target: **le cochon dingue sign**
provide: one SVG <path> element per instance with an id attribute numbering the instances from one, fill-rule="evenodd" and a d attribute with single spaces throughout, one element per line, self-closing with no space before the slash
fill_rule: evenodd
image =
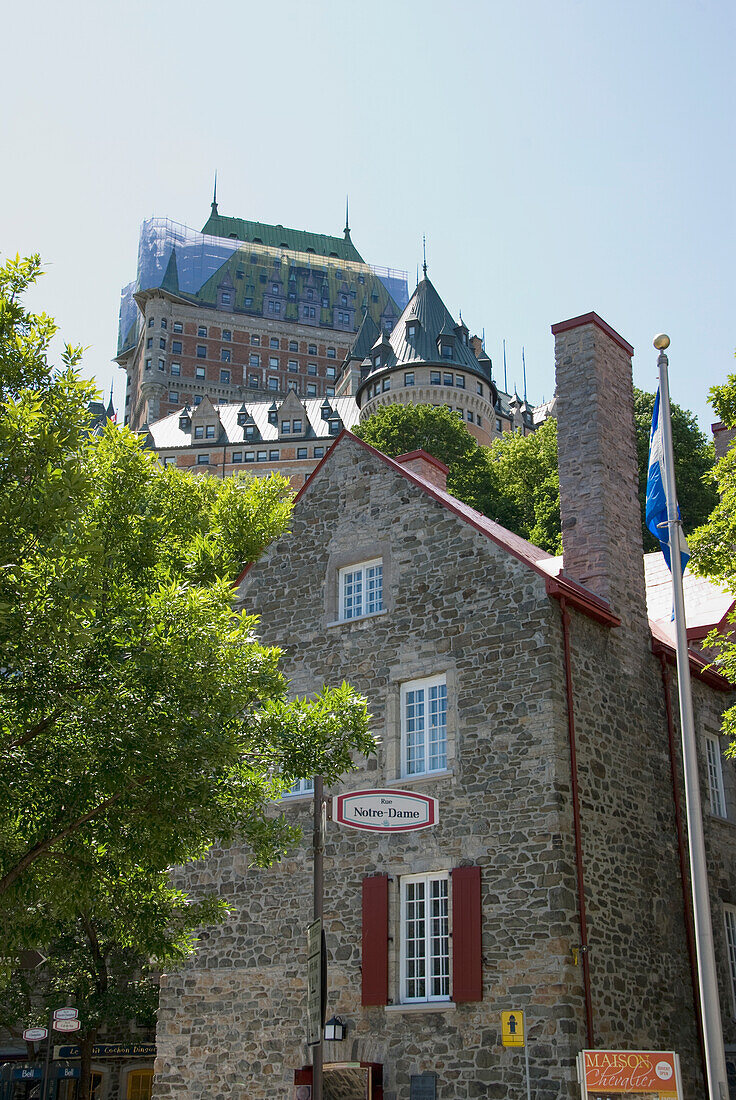
<path id="1" fill-rule="evenodd" d="M 333 797 L 333 820 L 348 827 L 384 832 L 395 832 L 426 828 L 435 825 L 438 820 L 438 806 L 437 799 L 425 795 L 407 791 L 389 789 L 385 790 L 376 789 L 351 792 Z"/>

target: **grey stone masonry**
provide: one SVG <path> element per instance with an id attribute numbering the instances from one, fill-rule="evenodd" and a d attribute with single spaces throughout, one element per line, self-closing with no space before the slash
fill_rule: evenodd
<path id="1" fill-rule="evenodd" d="M 552 326 L 555 344 L 560 495 L 565 574 L 610 602 L 613 611 L 628 625 L 646 631 L 642 537 L 638 495 L 636 449 L 633 412 L 632 347 L 593 312 Z"/>

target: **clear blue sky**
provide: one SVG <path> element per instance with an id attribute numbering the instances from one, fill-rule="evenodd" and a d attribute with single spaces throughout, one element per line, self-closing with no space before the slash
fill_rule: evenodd
<path id="1" fill-rule="evenodd" d="M 221 213 L 339 234 L 349 193 L 353 240 L 368 262 L 409 269 L 411 290 L 425 232 L 430 276 L 453 314 L 460 309 L 472 332 L 485 330 L 486 346 L 502 379 L 502 339 L 508 342 L 509 383 L 521 387 L 521 348 L 525 346 L 530 401 L 550 397 L 554 387 L 551 323 L 594 309 L 635 346 L 635 382 L 654 389 L 656 356 L 650 342 L 657 331 L 669 332 L 672 399 L 694 410 L 705 429 L 712 421 L 706 390 L 734 370 L 734 158 L 736 5 L 730 0 L 399 0 L 284 0 L 280 2 L 28 2 L 4 11 L 1 126 L 4 169 L 0 177 L 2 253 L 40 251 L 49 269 L 31 303 L 56 316 L 65 339 L 89 345 L 84 369 L 122 402 L 125 375 L 109 361 L 115 350 L 119 289 L 134 276 L 139 222 L 158 214 L 200 229 L 208 214 L 215 167 Z"/>

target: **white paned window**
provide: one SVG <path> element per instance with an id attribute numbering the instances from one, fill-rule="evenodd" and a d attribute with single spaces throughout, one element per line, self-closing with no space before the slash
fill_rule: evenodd
<path id="1" fill-rule="evenodd" d="M 287 794 L 290 795 L 295 795 L 313 793 L 314 789 L 314 782 L 312 778 L 305 778 L 297 781 Z"/>
<path id="2" fill-rule="evenodd" d="M 403 775 L 408 776 L 443 770 L 447 768 L 447 692 L 446 677 L 442 676 L 408 682 L 402 685 L 401 692 L 402 755 Z"/>
<path id="3" fill-rule="evenodd" d="M 724 788 L 720 746 L 718 738 L 712 735 L 706 735 L 705 737 L 710 807 L 713 814 L 722 817 L 726 817 L 725 793 Z"/>
<path id="4" fill-rule="evenodd" d="M 449 964 L 449 885 L 447 872 L 435 874 L 403 877 L 401 884 L 401 999 L 404 1003 L 449 1000 L 450 987 Z"/>
<path id="5" fill-rule="evenodd" d="M 724 912 L 725 924 L 732 998 L 732 1010 L 735 1018 L 736 1016 L 736 908 L 729 906 L 724 906 Z"/>
<path id="6" fill-rule="evenodd" d="M 383 609 L 383 568 L 381 559 L 375 559 L 370 561 L 350 566 L 340 570 L 339 577 L 339 616 L 341 620 L 349 620 L 378 612 Z"/>

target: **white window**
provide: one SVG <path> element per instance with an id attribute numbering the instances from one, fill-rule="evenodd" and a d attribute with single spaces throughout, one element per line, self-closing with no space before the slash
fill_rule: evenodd
<path id="1" fill-rule="evenodd" d="M 709 734 L 705 736 L 708 779 L 711 812 L 715 815 L 726 818 L 726 810 L 720 746 L 718 738 Z"/>
<path id="2" fill-rule="evenodd" d="M 401 883 L 401 1002 L 449 1001 L 450 986 L 449 963 L 449 884 L 447 872 L 403 877 Z"/>
<path id="3" fill-rule="evenodd" d="M 416 775 L 445 770 L 447 766 L 447 687 L 445 674 L 431 678 L 406 682 L 401 686 L 401 715 L 402 771 L 405 776 Z"/>
<path id="4" fill-rule="evenodd" d="M 312 777 L 303 779 L 297 781 L 287 793 L 287 795 L 296 795 L 313 793 L 314 789 L 314 782 Z"/>
<path id="5" fill-rule="evenodd" d="M 339 616 L 341 620 L 348 620 L 379 612 L 383 607 L 383 572 L 381 559 L 375 559 L 370 561 L 354 565 L 341 569 L 339 575 Z"/>
<path id="6" fill-rule="evenodd" d="M 732 998 L 732 1008 L 734 1016 L 736 1017 L 736 909 L 732 906 L 724 906 L 724 912 L 725 924 Z"/>

